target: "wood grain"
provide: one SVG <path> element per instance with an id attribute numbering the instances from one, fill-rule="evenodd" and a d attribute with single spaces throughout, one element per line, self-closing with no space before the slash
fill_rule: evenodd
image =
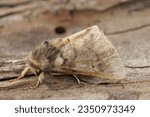
<path id="1" fill-rule="evenodd" d="M 50 2 L 47 0 L 40 0 L 40 2 L 24 0 L 21 2 L 7 2 L 10 0 L 2 0 L 0 3 L 0 99 L 150 99 L 150 39 L 149 41 L 150 33 L 150 16 L 149 14 L 150 10 L 149 6 L 150 4 L 149 0 L 131 0 L 124 2 L 120 0 L 116 0 L 110 5 L 106 4 L 106 6 L 103 10 L 96 7 L 91 6 L 91 8 L 87 2 L 87 6 L 82 8 L 79 7 L 73 8 L 69 2 L 71 9 L 67 8 L 62 10 L 64 4 L 58 1 L 59 5 L 54 2 Z M 58 76 L 49 80 L 47 84 L 42 84 L 35 90 L 28 88 L 32 85 L 37 81 L 37 77 L 30 73 L 27 77 L 12 83 L 8 81 L 18 76 L 26 64 L 26 56 L 28 52 L 32 50 L 44 40 L 53 39 L 59 37 L 65 37 L 69 35 L 79 31 L 93 25 L 98 25 L 102 29 L 105 34 L 112 42 L 118 51 L 125 65 L 125 68 L 127 72 L 127 80 L 115 83 L 116 82 L 103 82 L 97 85 L 88 83 L 83 81 L 78 85 L 75 79 L 71 76 Z M 56 31 L 56 29 L 65 30 L 62 32 Z M 52 9 L 48 8 L 53 5 Z"/>

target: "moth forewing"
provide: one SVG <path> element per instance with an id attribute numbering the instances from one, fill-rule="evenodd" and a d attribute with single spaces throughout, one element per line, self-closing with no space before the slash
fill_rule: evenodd
<path id="1" fill-rule="evenodd" d="M 79 32 L 67 37 L 63 38 L 58 38 L 52 41 L 51 40 L 51 44 L 58 48 L 65 45 L 70 44 L 70 41 L 74 41 L 73 42 L 82 38 L 82 36 L 85 36 L 87 34 L 91 27 L 89 28 L 87 28 L 85 32 L 85 30 Z"/>
<path id="2" fill-rule="evenodd" d="M 58 68 L 63 65 L 63 68 L 59 70 L 62 71 L 66 72 L 67 69 L 69 74 L 69 69 L 72 70 L 73 74 L 75 74 L 89 76 L 97 78 L 113 80 L 117 79 L 119 80 L 125 78 L 125 72 L 122 60 L 121 59 L 118 54 L 117 50 L 115 48 L 102 32 L 97 26 L 93 26 L 89 28 L 77 33 L 62 39 L 60 40 L 63 44 L 62 49 L 61 47 L 60 53 L 57 57 L 55 62 L 56 68 Z M 87 80 L 90 82 L 95 82 L 94 79 L 90 78 L 86 78 L 83 80 Z M 67 42 L 68 43 L 63 43 L 63 42 Z"/>
<path id="3" fill-rule="evenodd" d="M 85 80 L 89 82 L 95 82 L 101 81 L 100 79 L 112 80 L 119 79 L 119 80 L 125 78 L 125 72 L 124 68 L 123 63 L 120 58 L 117 51 L 111 43 L 97 26 L 93 26 L 67 37 L 59 39 L 55 39 L 47 41 L 43 43 L 38 47 L 34 50 L 31 53 L 29 57 L 29 66 L 37 71 L 41 71 L 42 73 L 39 78 L 39 80 L 43 79 L 44 73 L 58 72 L 67 74 L 75 76 L 77 80 L 76 74 L 77 75 L 81 76 L 80 78 Z M 43 77 L 40 79 L 41 75 Z M 86 77 L 81 77 L 83 76 L 88 76 Z M 86 78 L 89 76 L 91 78 Z M 40 82 L 38 81 L 37 85 Z"/>

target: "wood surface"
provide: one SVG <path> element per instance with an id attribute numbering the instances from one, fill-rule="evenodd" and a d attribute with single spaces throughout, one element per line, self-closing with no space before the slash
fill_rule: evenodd
<path id="1" fill-rule="evenodd" d="M 1 0 L 0 3 L 0 99 L 150 99 L 150 6 L 150 0 L 112 0 L 112 2 L 105 2 L 109 0 L 94 1 L 97 3 L 89 3 L 91 2 L 82 3 L 82 1 L 75 2 L 66 0 L 45 0 Z M 30 74 L 26 77 L 18 81 L 12 83 L 8 81 L 17 77 L 26 65 L 26 55 L 44 40 L 53 39 L 59 37 L 65 37 L 93 25 L 98 25 L 99 27 L 111 41 L 118 51 L 124 63 L 127 74 L 127 78 L 120 82 L 103 82 L 97 85 L 88 83 L 82 81 L 80 86 L 72 76 L 59 76 L 54 79 L 48 84 L 41 84 L 37 89 L 30 89 L 29 87 L 37 82 L 37 76 Z"/>

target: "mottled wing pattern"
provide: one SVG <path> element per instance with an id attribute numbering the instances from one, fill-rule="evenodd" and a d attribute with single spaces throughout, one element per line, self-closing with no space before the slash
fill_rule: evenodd
<path id="1" fill-rule="evenodd" d="M 111 43 L 97 26 L 93 26 L 89 28 L 70 36 L 59 40 L 56 40 L 52 43 L 58 47 L 60 47 L 60 52 L 57 56 L 54 69 L 59 70 L 57 71 L 71 72 L 76 75 L 83 75 L 91 76 L 96 78 L 109 79 L 121 79 L 125 78 L 125 72 L 124 68 L 123 63 L 120 58 L 117 51 Z"/>

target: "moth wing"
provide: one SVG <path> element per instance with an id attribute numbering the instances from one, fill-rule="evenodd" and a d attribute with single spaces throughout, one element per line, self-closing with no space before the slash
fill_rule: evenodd
<path id="1" fill-rule="evenodd" d="M 87 80 L 90 82 L 95 82 L 95 78 L 96 78 L 96 82 L 100 80 L 99 78 L 112 80 L 117 79 L 119 80 L 125 78 L 125 71 L 123 63 L 117 51 L 110 41 L 109 41 L 103 33 L 97 26 L 93 26 L 91 27 L 86 29 L 82 31 L 60 40 L 55 40 L 53 44 L 58 46 L 56 47 L 61 47 L 60 52 L 57 57 L 55 63 L 55 68 L 53 69 L 58 69 L 62 71 L 67 69 L 69 73 L 69 69 L 75 72 L 72 72 L 80 75 L 88 74 L 86 75 L 89 76 L 95 77 L 94 79 L 92 78 L 84 78 L 82 79 Z M 103 75 L 105 74 L 106 76 Z"/>

